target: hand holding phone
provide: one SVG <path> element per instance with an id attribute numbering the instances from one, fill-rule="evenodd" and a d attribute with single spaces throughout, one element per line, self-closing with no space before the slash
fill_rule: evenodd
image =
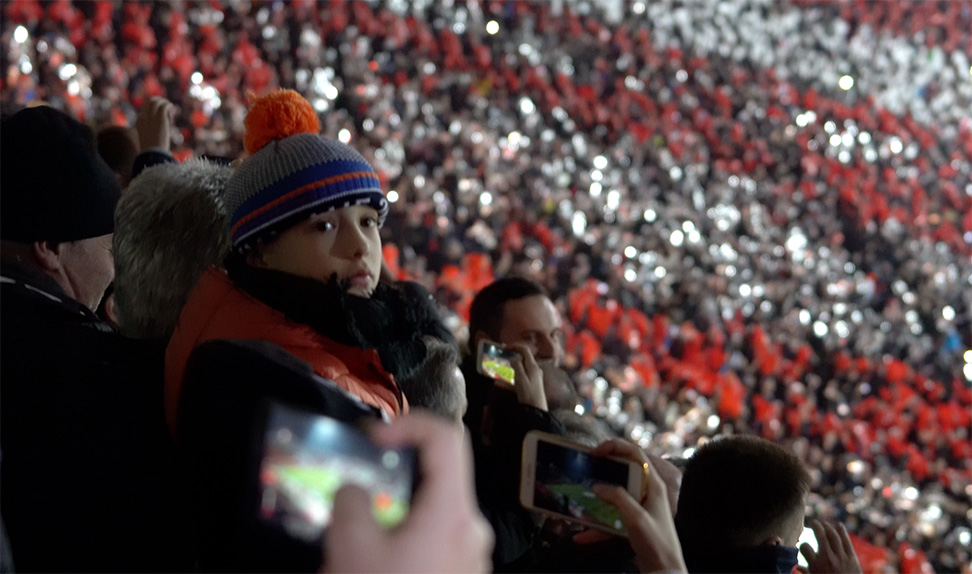
<path id="1" fill-rule="evenodd" d="M 260 487 L 259 512 L 262 520 L 283 530 L 295 538 L 310 542 L 319 540 L 324 528 L 331 522 L 334 494 L 345 484 L 354 484 L 364 488 L 369 494 L 371 510 L 378 522 L 388 527 L 401 523 L 408 512 L 414 478 L 415 454 L 411 449 L 384 448 L 373 443 L 363 431 L 334 419 L 274 404 L 271 408 L 265 433 L 263 457 L 260 469 Z"/>
<path id="2" fill-rule="evenodd" d="M 640 499 L 646 484 L 647 465 L 634 460 L 608 455 L 598 455 L 586 446 L 569 442 L 558 436 L 538 431 L 530 431 L 524 440 L 520 494 L 521 503 L 526 508 L 622 536 L 626 535 L 624 522 L 618 508 L 600 499 L 595 493 L 595 485 L 612 485 Z"/>
<path id="3" fill-rule="evenodd" d="M 512 364 L 518 383 L 514 388 L 519 404 L 531 406 L 544 411 L 548 410 L 544 380 L 544 374 L 534 356 L 530 347 L 524 344 L 515 344 L 508 347 L 513 354 Z"/>
<path id="4" fill-rule="evenodd" d="M 344 572 L 490 572 L 494 532 L 479 510 L 474 489 L 471 450 L 461 431 L 453 425 L 421 413 L 414 413 L 373 429 L 371 437 L 384 448 L 399 448 L 407 445 L 417 449 L 421 469 L 422 481 L 413 498 L 411 511 L 405 521 L 393 530 L 382 529 L 366 508 L 367 493 L 353 487 L 344 488 L 336 495 L 333 521 L 326 538 L 327 560 L 323 571 Z"/>
<path id="5" fill-rule="evenodd" d="M 810 523 L 817 548 L 806 542 L 800 545 L 800 552 L 806 559 L 807 567 L 799 566 L 801 572 L 812 574 L 831 572 L 844 572 L 850 574 L 858 574 L 863 571 L 844 524 L 828 523 L 813 519 Z"/>
<path id="6" fill-rule="evenodd" d="M 645 494 L 640 505 L 629 491 L 610 485 L 598 485 L 593 489 L 598 498 L 617 508 L 635 555 L 640 572 L 668 571 L 687 572 L 668 497 L 668 492 L 664 481 L 651 464 L 646 454 L 635 444 L 615 438 L 600 445 L 592 451 L 591 455 L 617 457 L 641 462 L 647 469 Z"/>

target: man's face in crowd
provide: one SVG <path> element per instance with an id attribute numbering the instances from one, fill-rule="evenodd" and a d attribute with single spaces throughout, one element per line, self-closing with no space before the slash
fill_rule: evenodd
<path id="1" fill-rule="evenodd" d="M 333 274 L 337 274 L 338 279 L 349 282 L 348 292 L 361 297 L 369 297 L 377 285 L 381 268 L 382 255 L 378 224 L 378 212 L 370 206 L 356 205 L 316 214 L 279 234 L 274 241 L 260 248 L 261 266 L 327 283 Z"/>
<path id="2" fill-rule="evenodd" d="M 114 269 L 112 251 L 112 234 L 102 236 L 70 242 L 62 243 L 59 256 L 61 269 L 58 282 L 69 296 L 93 310 L 97 309 L 108 287 L 114 279 Z"/>
<path id="3" fill-rule="evenodd" d="M 559 313 L 549 298 L 543 295 L 532 295 L 524 298 L 507 301 L 504 306 L 502 326 L 497 342 L 505 346 L 520 343 L 529 346 L 538 361 L 549 361 L 558 366 L 561 364 L 564 355 L 562 322 Z"/>

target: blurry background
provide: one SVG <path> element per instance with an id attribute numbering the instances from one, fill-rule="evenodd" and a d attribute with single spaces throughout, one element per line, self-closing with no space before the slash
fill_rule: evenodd
<path id="1" fill-rule="evenodd" d="M 5 110 L 43 100 L 95 126 L 131 125 L 142 102 L 159 94 L 177 104 L 173 148 L 178 158 L 200 155 L 234 158 L 241 153 L 246 91 L 288 87 L 302 92 L 322 115 L 325 134 L 355 146 L 379 169 L 393 209 L 384 233 L 386 260 L 399 277 L 420 281 L 433 291 L 460 335 L 472 295 L 498 275 L 521 274 L 545 284 L 567 320 L 568 366 L 590 412 L 652 451 L 681 457 L 715 434 L 753 432 L 793 447 L 813 470 L 813 515 L 846 522 L 866 571 L 970 571 L 972 472 L 972 118 L 972 1 L 550 1 L 155 2 L 9 0 L 2 2 L 2 102 Z"/>

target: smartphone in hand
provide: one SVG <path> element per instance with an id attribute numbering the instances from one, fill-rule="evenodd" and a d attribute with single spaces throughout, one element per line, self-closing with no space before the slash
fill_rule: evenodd
<path id="1" fill-rule="evenodd" d="M 643 500 L 647 483 L 647 465 L 628 460 L 591 456 L 589 447 L 567 441 L 559 436 L 532 430 L 524 438 L 520 491 L 520 501 L 525 508 L 626 537 L 618 509 L 600 499 L 591 491 L 593 485 L 601 483 L 622 486 L 637 500 Z"/>
<path id="2" fill-rule="evenodd" d="M 416 455 L 412 449 L 394 449 L 379 447 L 360 429 L 331 418 L 289 408 L 279 404 L 272 404 L 266 425 L 259 479 L 259 515 L 262 520 L 282 529 L 295 538 L 310 542 L 318 541 L 331 519 L 334 495 L 345 484 L 355 484 L 370 492 L 373 514 L 379 523 L 391 527 L 401 522 L 407 515 L 413 489 Z"/>
<path id="3" fill-rule="evenodd" d="M 515 378 L 512 363 L 512 359 L 517 355 L 513 351 L 509 351 L 501 345 L 492 341 L 483 339 L 479 342 L 477 353 L 477 369 L 479 373 L 493 379 L 503 381 L 511 385 L 514 384 Z"/>

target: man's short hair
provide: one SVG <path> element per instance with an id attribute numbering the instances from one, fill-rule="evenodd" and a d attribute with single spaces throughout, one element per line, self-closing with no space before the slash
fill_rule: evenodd
<path id="1" fill-rule="evenodd" d="M 432 336 L 423 336 L 426 352 L 425 358 L 411 376 L 399 382 L 412 408 L 422 408 L 451 420 L 462 418 L 464 405 L 464 390 L 453 384 L 455 377 L 453 371 L 459 366 L 459 354 L 456 345 Z"/>
<path id="2" fill-rule="evenodd" d="M 497 338 L 502 328 L 505 306 L 508 301 L 517 300 L 527 297 L 537 295 L 548 296 L 544 288 L 535 282 L 521 277 L 506 277 L 495 281 L 480 291 L 471 303 L 469 327 L 470 347 L 478 331 L 483 331 L 488 337 Z"/>
<path id="3" fill-rule="evenodd" d="M 222 195 L 232 170 L 203 160 L 191 160 L 181 164 L 175 163 L 157 165 L 146 170 L 133 180 L 118 205 L 113 246 L 116 271 L 115 296 L 120 331 L 128 337 L 165 340 L 171 335 L 190 292 L 201 275 L 211 265 L 221 266 L 230 246 Z"/>
<path id="4" fill-rule="evenodd" d="M 758 546 L 798 509 L 802 509 L 810 484 L 809 474 L 795 454 L 776 444 L 752 435 L 736 435 L 711 441 L 700 447 L 686 463 L 682 479 L 675 522 L 686 556 L 702 551 L 713 552 L 720 548 L 744 548 Z"/>

